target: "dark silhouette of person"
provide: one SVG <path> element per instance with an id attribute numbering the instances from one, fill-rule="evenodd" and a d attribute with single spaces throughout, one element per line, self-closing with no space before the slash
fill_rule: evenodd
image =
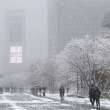
<path id="1" fill-rule="evenodd" d="M 40 88 L 39 86 L 39 94 L 41 97 L 42 90 L 41 86 Z"/>
<path id="2" fill-rule="evenodd" d="M 89 98 L 92 105 L 94 106 L 95 98 L 95 86 L 92 84 L 89 88 Z"/>
<path id="3" fill-rule="evenodd" d="M 100 109 L 100 100 L 101 92 L 98 87 L 95 87 L 95 98 L 97 109 Z"/>
<path id="4" fill-rule="evenodd" d="M 96 85 L 91 85 L 89 89 L 89 96 L 91 104 L 94 106 L 95 101 L 96 101 L 96 105 L 99 110 L 100 108 L 100 98 L 101 92 L 98 87 L 94 86 Z"/>
<path id="5" fill-rule="evenodd" d="M 59 92 L 61 100 L 62 102 L 64 99 L 65 90 L 64 86 L 62 86 L 59 88 Z"/>
<path id="6" fill-rule="evenodd" d="M 43 96 L 45 96 L 46 92 L 46 87 L 44 87 L 42 88 L 43 92 Z"/>

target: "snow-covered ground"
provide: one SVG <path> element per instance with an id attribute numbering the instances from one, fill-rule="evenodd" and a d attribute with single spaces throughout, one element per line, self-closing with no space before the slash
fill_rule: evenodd
<path id="1" fill-rule="evenodd" d="M 88 97 L 84 98 L 72 97 L 67 97 L 67 95 L 65 95 L 65 101 L 67 101 L 80 104 L 86 104 L 90 105 L 90 102 Z M 101 99 L 100 102 L 102 107 L 109 109 L 110 109 L 110 100 L 108 99 Z M 47 93 L 46 96 L 54 99 L 60 100 L 59 94 L 53 94 Z"/>
<path id="2" fill-rule="evenodd" d="M 30 94 L 24 93 L 21 94 L 17 93 L 13 94 L 7 93 L 2 94 L 0 96 L 1 96 L 0 103 L 1 105 L 5 104 L 9 104 L 10 105 L 9 107 L 5 107 L 5 109 L 2 109 L 0 106 L 0 110 L 61 110 L 60 108 L 62 108 L 62 110 L 77 110 L 75 108 L 76 106 L 73 107 L 72 105 L 68 104 L 61 103 L 60 101 L 55 101 L 52 99 L 51 99 L 44 97 L 37 97 Z M 85 110 L 84 108 L 83 110 Z M 9 109 L 10 108 L 12 109 Z"/>
<path id="3" fill-rule="evenodd" d="M 69 102 L 73 102 L 71 103 L 61 103 L 60 101 L 59 94 L 46 94 L 46 97 L 42 97 L 38 96 L 38 97 L 32 95 L 28 93 L 17 93 L 13 94 L 9 93 L 5 93 L 0 95 L 0 105 L 1 105 L 0 107 L 3 105 L 5 105 L 5 109 L 1 109 L 1 107 L 0 110 L 90 110 L 93 108 L 90 105 L 89 99 L 88 98 L 84 98 L 70 97 L 66 97 L 65 95 L 65 100 Z M 104 107 L 109 108 L 106 110 L 110 110 L 110 101 L 106 99 L 101 99 L 101 105 Z M 100 110 L 104 110 L 106 109 L 102 109 Z M 12 109 L 7 109 L 10 108 Z"/>

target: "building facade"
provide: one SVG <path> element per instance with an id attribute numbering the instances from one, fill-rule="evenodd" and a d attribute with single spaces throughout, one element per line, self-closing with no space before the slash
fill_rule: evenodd
<path id="1" fill-rule="evenodd" d="M 25 39 L 25 14 L 23 10 L 8 10 L 6 13 L 6 37 L 7 41 L 6 39 L 5 44 L 6 45 L 4 51 L 4 56 L 5 54 L 4 61 L 5 68 L 7 68 L 5 72 L 7 72 L 7 71 L 11 73 L 18 73 L 24 71 L 23 67 L 25 67 L 25 62 L 26 64 L 25 60 L 26 56 L 25 57 L 26 52 L 24 51 L 26 51 L 25 46 L 26 46 Z"/>
<path id="2" fill-rule="evenodd" d="M 62 51 L 64 47 L 72 38 L 79 37 L 79 38 L 89 34 L 92 36 L 94 36 L 100 33 L 103 34 L 104 34 L 109 31 L 102 26 L 102 22 L 104 18 L 105 13 L 109 10 L 110 10 L 110 8 L 108 4 L 110 3 L 110 1 L 106 0 L 103 2 L 104 1 L 100 1 L 90 0 L 91 1 L 83 0 L 48 0 L 49 2 L 49 17 L 48 15 L 49 19 L 48 23 L 49 25 L 49 51 L 50 57 L 53 53 L 57 54 L 61 51 Z M 53 49 L 57 49 L 55 50 L 53 52 Z M 55 43 L 52 43 L 53 42 Z M 52 54 L 51 53 L 52 51 Z"/>
<path id="3" fill-rule="evenodd" d="M 1 46 L 0 53 L 0 75 L 2 75 L 4 76 L 8 74 L 10 75 L 15 74 L 15 75 L 21 73 L 29 71 L 30 65 L 34 63 L 39 59 L 42 59 L 40 60 L 47 58 L 48 54 L 47 47 L 47 33 L 48 28 L 47 23 L 48 22 L 47 17 L 48 12 L 47 9 L 47 1 L 42 0 L 38 1 L 33 0 L 29 1 L 23 0 L 11 0 L 9 1 L 5 0 L 0 2 L 0 8 L 1 6 L 0 15 L 0 48 Z"/>

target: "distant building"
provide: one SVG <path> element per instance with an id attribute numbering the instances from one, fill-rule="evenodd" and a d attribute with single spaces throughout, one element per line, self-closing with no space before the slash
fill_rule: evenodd
<path id="1" fill-rule="evenodd" d="M 56 55 L 58 52 L 57 47 L 58 49 L 57 44 L 58 44 L 57 41 L 58 43 L 57 34 L 58 27 L 57 23 L 58 25 L 57 21 L 58 23 L 57 19 L 58 15 L 57 17 L 57 0 L 48 0 L 48 53 L 49 57 L 52 56 Z"/>
<path id="2" fill-rule="evenodd" d="M 104 27 L 110 29 L 110 10 L 109 12 L 105 14 L 104 19 L 102 25 Z"/>
<path id="3" fill-rule="evenodd" d="M 47 5 L 47 1 L 45 0 L 41 0 L 37 2 L 38 1 L 33 0 L 29 1 L 23 0 L 11 0 L 6 3 L 2 1 L 0 3 L 1 10 L 0 11 L 0 49 L 0 75 L 4 76 L 8 74 L 13 75 L 13 74 L 16 75 L 16 73 L 25 73 L 30 70 L 30 65 L 36 62 L 37 60 L 41 59 L 46 59 L 48 56 L 47 45 L 48 45 L 47 41 L 48 25 L 47 15 L 48 17 Z"/>
<path id="4" fill-rule="evenodd" d="M 49 7 L 48 10 L 48 20 L 49 28 L 48 33 L 49 37 L 48 41 L 49 45 L 49 55 L 51 56 L 59 53 L 64 47 L 72 38 L 79 37 L 83 37 L 88 34 L 89 34 L 92 36 L 93 36 L 100 33 L 104 34 L 108 33 L 108 30 L 102 26 L 102 23 L 104 16 L 108 9 L 110 9 L 109 5 L 110 1 L 106 0 L 104 2 L 93 0 L 87 1 L 89 0 L 48 0 Z"/>
<path id="5" fill-rule="evenodd" d="M 5 43 L 6 45 L 4 51 L 5 55 L 4 60 L 4 68 L 7 68 L 3 70 L 5 70 L 5 72 L 9 71 L 7 72 L 15 73 L 24 71 L 23 67 L 25 67 L 25 57 L 24 57 L 26 52 L 24 51 L 26 51 L 25 46 L 26 42 L 25 44 L 25 14 L 23 10 L 9 10 L 11 11 L 7 11 L 6 16 L 6 37 L 7 39 Z"/>

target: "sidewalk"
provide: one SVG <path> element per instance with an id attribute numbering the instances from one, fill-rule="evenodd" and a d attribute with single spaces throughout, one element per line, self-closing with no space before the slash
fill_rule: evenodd
<path id="1" fill-rule="evenodd" d="M 66 102 L 75 103 L 89 105 L 90 107 L 90 103 L 89 98 L 86 97 L 86 98 L 70 97 L 67 97 L 67 95 L 65 95 L 65 100 Z M 108 99 L 101 99 L 100 102 L 101 100 L 100 104 L 101 102 L 101 107 L 105 108 L 110 110 L 110 100 Z M 60 100 L 59 94 L 48 94 L 50 93 L 46 94 L 47 97 L 53 99 L 61 101 Z"/>

